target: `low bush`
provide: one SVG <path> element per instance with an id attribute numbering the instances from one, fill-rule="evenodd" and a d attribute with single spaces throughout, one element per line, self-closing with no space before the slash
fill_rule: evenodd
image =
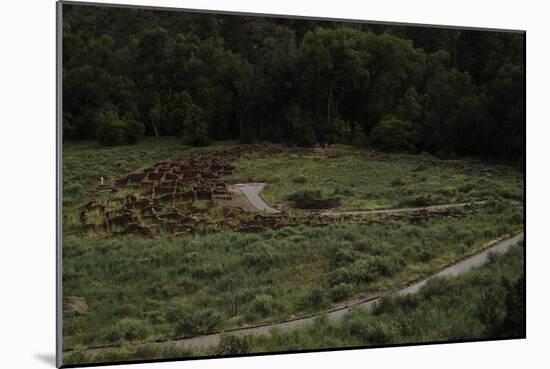
<path id="1" fill-rule="evenodd" d="M 333 286 L 342 283 L 365 284 L 372 282 L 379 276 L 378 266 L 370 260 L 360 259 L 348 266 L 335 269 L 331 274 L 331 283 Z"/>
<path id="2" fill-rule="evenodd" d="M 390 184 L 394 187 L 398 186 L 402 186 L 406 184 L 405 178 L 399 177 L 391 180 Z"/>
<path id="3" fill-rule="evenodd" d="M 111 111 L 107 111 L 99 114 L 96 118 L 96 139 L 103 145 L 108 146 L 126 144 L 135 144 L 143 137 L 145 129 L 143 124 L 127 116 L 121 117 L 115 112 Z"/>
<path id="4" fill-rule="evenodd" d="M 371 262 L 376 268 L 379 275 L 386 276 L 391 276 L 399 272 L 403 269 L 405 265 L 405 261 L 401 257 L 397 257 L 393 256 L 375 256 L 371 258 Z"/>
<path id="5" fill-rule="evenodd" d="M 360 257 L 356 251 L 345 248 L 337 247 L 332 249 L 329 253 L 331 266 L 336 267 L 340 267 L 345 266 L 351 264 Z"/>
<path id="6" fill-rule="evenodd" d="M 371 132 L 370 139 L 375 146 L 384 150 L 391 151 L 413 151 L 418 138 L 417 134 L 411 122 L 407 121 L 401 120 L 393 116 L 386 116 L 375 126 Z"/>
<path id="7" fill-rule="evenodd" d="M 269 183 L 275 184 L 273 183 L 279 183 L 281 181 L 281 177 L 277 175 L 269 177 L 268 182 Z"/>
<path id="8" fill-rule="evenodd" d="M 418 196 L 406 197 L 405 197 L 399 201 L 399 206 L 410 206 L 419 207 L 432 205 L 434 200 L 433 201 L 433 196 L 429 195 L 416 195 Z"/>
<path id="9" fill-rule="evenodd" d="M 340 205 L 340 202 L 338 198 L 332 198 L 324 196 L 320 190 L 311 190 L 307 189 L 305 190 L 299 190 L 290 194 L 286 196 L 286 199 L 293 202 L 295 207 L 301 209 L 320 209 L 336 207 Z"/>
<path id="10" fill-rule="evenodd" d="M 444 187 L 438 191 L 439 194 L 446 197 L 452 197 L 457 195 L 457 189 L 456 189 L 452 187 Z"/>
<path id="11" fill-rule="evenodd" d="M 190 121 L 185 121 L 184 125 L 185 127 L 183 135 L 183 143 L 186 145 L 198 147 L 204 146 L 208 146 L 210 142 L 208 135 L 208 127 L 207 123 L 201 120 L 192 120 Z"/>
<path id="12" fill-rule="evenodd" d="M 350 122 L 346 121 L 339 117 L 331 119 L 327 126 L 326 133 L 326 141 L 331 144 L 350 144 L 352 141 L 352 130 Z"/>
<path id="13" fill-rule="evenodd" d="M 65 196 L 74 197 L 78 197 L 84 194 L 85 192 L 85 187 L 78 183 L 73 183 L 63 187 L 63 195 Z"/>
<path id="14" fill-rule="evenodd" d="M 292 182 L 295 183 L 302 184 L 307 182 L 307 178 L 306 177 L 302 175 L 298 175 L 292 179 Z"/>
<path id="15" fill-rule="evenodd" d="M 145 125 L 135 120 L 130 118 L 125 118 L 126 126 L 126 142 L 130 144 L 134 144 L 138 142 L 144 136 L 145 130 Z"/>
<path id="16" fill-rule="evenodd" d="M 253 321 L 261 319 L 268 317 L 272 317 L 276 316 L 286 309 L 284 309 L 284 304 L 274 299 L 272 295 L 265 294 L 261 294 L 256 296 L 249 304 L 244 314 L 246 321 Z"/>
<path id="17" fill-rule="evenodd" d="M 469 182 L 458 187 L 458 192 L 463 193 L 467 193 L 471 191 L 475 188 L 475 185 L 473 183 L 469 183 Z"/>
<path id="18" fill-rule="evenodd" d="M 292 201 L 296 202 L 307 201 L 316 200 L 320 200 L 323 198 L 322 194 L 320 190 L 300 190 L 287 195 L 286 199 Z"/>
<path id="19" fill-rule="evenodd" d="M 369 143 L 367 134 L 366 134 L 364 129 L 363 128 L 360 124 L 356 123 L 353 130 L 352 141 L 352 146 L 359 148 L 367 147 Z"/>
<path id="20" fill-rule="evenodd" d="M 242 261 L 242 265 L 246 268 L 253 270 L 266 272 L 268 270 L 272 267 L 277 265 L 283 260 L 283 256 L 274 251 L 270 248 L 264 246 L 257 249 L 252 252 L 247 252 L 243 254 Z"/>
<path id="21" fill-rule="evenodd" d="M 348 283 L 340 283 L 330 288 L 329 293 L 330 298 L 333 302 L 337 302 L 342 301 L 348 298 L 352 294 L 354 289 L 353 285 L 352 285 Z"/>
<path id="22" fill-rule="evenodd" d="M 416 167 L 411 171 L 416 172 L 418 172 L 427 170 L 428 168 L 428 166 L 424 165 L 420 165 Z"/>
<path id="23" fill-rule="evenodd" d="M 315 287 L 310 290 L 305 294 L 304 299 L 304 307 L 308 309 L 317 310 L 323 309 L 327 307 L 329 303 L 329 299 L 326 290 L 320 287 Z"/>
<path id="24" fill-rule="evenodd" d="M 353 196 L 354 192 L 351 188 L 344 188 L 339 186 L 334 189 L 333 194 L 337 196 L 343 196 L 348 197 Z"/>
<path id="25" fill-rule="evenodd" d="M 212 308 L 207 308 L 199 309 L 186 306 L 173 306 L 168 310 L 166 319 L 174 325 L 175 334 L 178 336 L 197 334 L 203 334 L 212 330 L 218 324 L 223 321 L 224 315 L 218 311 Z"/>
<path id="26" fill-rule="evenodd" d="M 148 322 L 141 320 L 133 318 L 124 318 L 107 328 L 103 335 L 109 342 L 113 342 L 130 341 L 142 339 L 146 337 L 152 333 L 152 328 Z"/>
<path id="27" fill-rule="evenodd" d="M 252 340 L 250 336 L 244 335 L 222 335 L 220 342 L 218 346 L 219 350 L 218 349 L 219 354 L 226 355 L 230 355 L 245 354 L 251 351 L 252 344 Z"/>

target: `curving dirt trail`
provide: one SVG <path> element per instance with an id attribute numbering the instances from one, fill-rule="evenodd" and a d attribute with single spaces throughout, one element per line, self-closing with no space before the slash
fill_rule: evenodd
<path id="1" fill-rule="evenodd" d="M 283 330 L 290 329 L 294 329 L 311 323 L 319 316 L 325 314 L 329 319 L 338 320 L 343 318 L 352 308 L 359 307 L 366 309 L 372 309 L 382 296 L 378 296 L 369 300 L 356 302 L 342 307 L 314 315 L 281 322 L 246 328 L 238 328 L 216 333 L 205 335 L 160 342 L 141 344 L 137 344 L 136 347 L 154 345 L 154 346 L 165 345 L 174 345 L 178 347 L 187 347 L 191 348 L 216 346 L 219 342 L 222 334 L 226 333 L 243 334 L 268 334 L 274 328 Z M 418 292 L 428 281 L 436 277 L 460 275 L 487 262 L 490 253 L 496 253 L 501 254 L 506 253 L 511 246 L 523 240 L 523 232 L 514 236 L 499 242 L 485 250 L 477 254 L 467 258 L 432 275 L 424 279 L 413 283 L 392 293 L 397 295 L 401 295 Z M 85 351 L 92 355 L 105 349 L 105 346 L 100 348 L 90 348 Z"/>
<path id="2" fill-rule="evenodd" d="M 383 214 L 387 214 L 407 212 L 415 212 L 425 210 L 440 210 L 444 209 L 466 207 L 474 205 L 481 205 L 487 202 L 485 201 L 480 201 L 476 202 L 470 202 L 450 204 L 433 205 L 421 207 L 398 208 L 386 209 L 369 210 L 359 211 L 347 211 L 339 212 L 329 211 L 320 213 L 323 216 L 331 216 L 335 217 L 343 215 L 360 215 Z"/>
<path id="3" fill-rule="evenodd" d="M 267 213 L 280 213 L 281 211 L 271 207 L 266 203 L 263 200 L 259 195 L 259 192 L 267 185 L 264 183 L 249 183 L 245 184 L 236 184 L 236 186 L 247 198 L 250 202 L 254 208 Z"/>

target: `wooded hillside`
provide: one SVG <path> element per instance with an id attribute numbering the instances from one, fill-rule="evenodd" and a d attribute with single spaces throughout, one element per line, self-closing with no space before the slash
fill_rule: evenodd
<path id="1" fill-rule="evenodd" d="M 243 143 L 267 141 L 309 146 L 317 142 L 371 146 L 390 151 L 429 152 L 443 158 L 458 155 L 469 155 L 522 161 L 524 156 L 524 33 L 474 31 L 329 22 L 307 20 L 193 13 L 75 5 L 63 5 L 63 133 L 65 139 L 96 139 L 105 144 L 135 143 L 142 135 L 179 136 L 189 145 L 203 145 L 213 140 L 239 139 Z"/>

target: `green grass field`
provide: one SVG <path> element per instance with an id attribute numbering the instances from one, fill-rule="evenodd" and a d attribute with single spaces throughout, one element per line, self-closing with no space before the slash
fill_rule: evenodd
<path id="1" fill-rule="evenodd" d="M 521 200 L 523 195 L 523 179 L 521 173 L 509 167 L 493 167 L 471 160 L 438 160 L 428 156 L 410 155 L 385 155 L 382 161 L 359 155 L 352 155 L 352 151 L 345 147 L 338 147 L 330 151 L 337 157 L 327 159 L 321 150 L 307 154 L 284 153 L 270 156 L 249 155 L 236 162 L 239 171 L 231 178 L 239 182 L 265 182 L 270 184 L 262 194 L 267 202 L 283 209 L 289 209 L 287 196 L 297 191 L 310 190 L 319 190 L 324 197 L 335 197 L 341 199 L 342 206 L 337 210 L 362 210 L 477 201 L 497 197 Z"/>
<path id="2" fill-rule="evenodd" d="M 317 190 L 323 197 L 337 197 L 341 204 L 340 210 L 356 210 L 489 200 L 470 209 L 457 210 L 454 218 L 431 217 L 414 223 L 406 219 L 375 222 L 371 224 L 334 224 L 322 227 L 295 226 L 255 233 L 225 231 L 177 237 L 170 236 L 151 238 L 141 236 L 109 237 L 106 233 L 82 233 L 79 216 L 83 205 L 88 202 L 102 175 L 108 184 L 130 172 L 147 167 L 159 161 L 235 147 L 231 142 L 195 149 L 184 146 L 175 139 L 148 139 L 136 145 L 110 148 L 91 143 L 65 143 L 63 149 L 63 213 L 64 225 L 63 264 L 63 295 L 85 297 L 88 305 L 88 313 L 63 318 L 64 349 L 109 344 L 119 345 L 200 334 L 222 329 L 277 321 L 295 316 L 320 312 L 348 301 L 395 289 L 404 284 L 420 278 L 483 248 L 488 242 L 521 231 L 523 227 L 523 210 L 510 205 L 509 199 L 523 200 L 523 173 L 509 167 L 489 165 L 469 160 L 442 161 L 425 156 L 403 155 L 370 155 L 343 147 L 333 149 L 336 157 L 330 158 L 312 150 L 282 149 L 280 153 L 265 156 L 251 150 L 233 162 L 237 169 L 227 182 L 265 182 L 270 184 L 261 194 L 269 204 L 291 212 L 304 213 L 293 209 L 287 196 L 304 190 Z M 257 341 L 258 350 L 268 344 Z"/>
<path id="3" fill-rule="evenodd" d="M 115 348 L 106 349 L 93 356 L 84 351 L 77 351 L 67 354 L 67 363 L 100 362 L 118 360 L 142 360 L 164 358 L 178 358 L 227 354 L 239 354 L 296 350 L 414 343 L 423 342 L 442 342 L 452 340 L 473 340 L 477 339 L 521 337 L 525 335 L 523 294 L 524 278 L 523 244 L 511 248 L 507 254 L 500 256 L 494 255 L 486 265 L 470 271 L 459 277 L 433 279 L 416 294 L 397 297 L 386 297 L 374 311 L 368 312 L 358 308 L 351 311 L 341 320 L 336 322 L 321 316 L 312 324 L 287 332 L 273 329 L 269 335 L 254 336 L 248 335 L 223 335 L 219 346 L 208 349 L 194 349 L 184 348 L 168 343 L 158 346 L 150 344 L 137 347 L 127 343 Z"/>
<path id="4" fill-rule="evenodd" d="M 371 313 L 358 308 L 351 311 L 341 322 L 333 322 L 322 316 L 314 324 L 291 332 L 273 331 L 271 335 L 242 337 L 226 336 L 217 351 L 223 353 L 269 352 L 309 349 L 399 344 L 464 340 L 507 338 L 520 338 L 525 335 L 524 308 L 523 296 L 524 290 L 524 273 L 523 244 L 517 244 L 507 254 L 500 256 L 494 254 L 489 263 L 478 269 L 474 269 L 459 277 L 436 278 L 423 287 L 419 293 L 410 295 L 384 298 L 379 306 Z"/>

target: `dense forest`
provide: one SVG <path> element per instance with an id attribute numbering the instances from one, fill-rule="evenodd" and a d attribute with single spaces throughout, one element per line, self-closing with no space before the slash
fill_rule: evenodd
<path id="1" fill-rule="evenodd" d="M 94 139 L 108 145 L 137 142 L 142 136 L 179 136 L 188 145 L 205 145 L 214 140 L 238 139 L 243 143 L 267 141 L 309 147 L 317 142 L 373 147 L 389 151 L 428 152 L 443 158 L 464 155 L 524 161 L 524 33 L 518 33 L 394 26 L 375 24 L 330 22 L 296 19 L 207 14 L 93 6 L 63 5 L 63 134 L 65 139 L 84 140 Z"/>

